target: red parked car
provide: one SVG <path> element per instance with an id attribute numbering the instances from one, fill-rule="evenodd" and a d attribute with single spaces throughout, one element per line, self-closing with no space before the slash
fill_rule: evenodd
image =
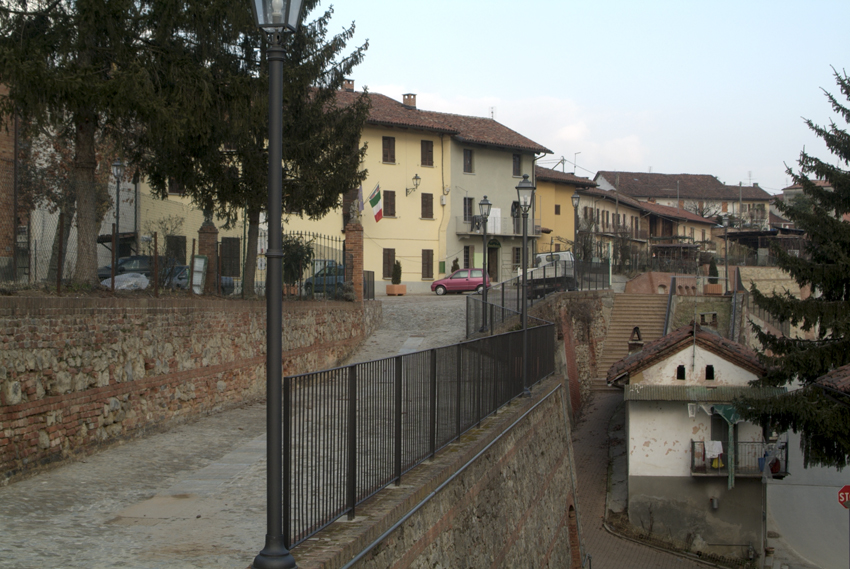
<path id="1" fill-rule="evenodd" d="M 445 278 L 435 281 L 431 285 L 431 290 L 438 295 L 444 295 L 448 293 L 457 293 L 469 291 L 474 291 L 480 295 L 484 289 L 484 282 L 483 269 L 472 269 L 461 269 L 454 272 Z M 491 285 L 489 277 L 487 277 L 487 287 Z"/>

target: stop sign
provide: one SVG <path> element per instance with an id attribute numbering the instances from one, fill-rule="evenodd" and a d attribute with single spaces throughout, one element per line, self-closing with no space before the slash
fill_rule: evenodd
<path id="1" fill-rule="evenodd" d="M 840 504 L 842 504 L 845 508 L 850 509 L 850 485 L 846 485 L 840 489 L 838 493 L 838 500 Z"/>

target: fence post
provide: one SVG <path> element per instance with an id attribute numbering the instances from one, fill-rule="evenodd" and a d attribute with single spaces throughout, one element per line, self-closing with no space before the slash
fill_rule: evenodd
<path id="1" fill-rule="evenodd" d="M 357 385 L 356 372 L 356 365 L 349 366 L 348 385 L 348 415 L 347 419 L 348 427 L 348 460 L 346 492 L 346 506 L 348 510 L 348 519 L 353 520 L 355 516 L 356 490 L 356 459 L 357 455 L 356 450 L 356 398 L 356 389 Z"/>
<path id="2" fill-rule="evenodd" d="M 461 431 L 461 391 L 462 365 L 462 344 L 457 344 L 457 351 L 456 374 L 456 429 L 455 436 L 459 439 Z"/>
<path id="3" fill-rule="evenodd" d="M 287 549 L 291 548 L 291 520 L 292 506 L 291 495 L 292 491 L 291 462 L 292 455 L 291 432 L 292 410 L 291 395 L 291 379 L 285 376 L 282 387 L 282 408 L 285 410 L 283 414 L 282 437 L 282 472 L 283 476 L 282 485 L 283 500 L 282 507 L 282 529 L 284 544 Z"/>
<path id="4" fill-rule="evenodd" d="M 433 457 L 436 451 L 436 431 L 437 411 L 436 407 L 437 403 L 437 349 L 430 349 L 430 401 L 429 420 L 430 434 L 429 432 L 430 455 Z"/>
<path id="5" fill-rule="evenodd" d="M 477 378 L 478 380 L 476 402 L 477 424 L 480 428 L 482 417 L 483 380 L 483 360 L 484 362 L 482 344 L 483 340 L 479 340 L 475 343 L 478 345 L 478 371 Z"/>
<path id="6" fill-rule="evenodd" d="M 153 270 L 154 286 L 154 293 L 155 297 L 159 297 L 159 285 L 158 248 L 158 233 L 154 232 L 153 238 L 154 246 L 154 266 Z"/>
<path id="7" fill-rule="evenodd" d="M 399 486 L 401 482 L 402 448 L 402 374 L 403 368 L 402 363 L 402 356 L 396 356 L 395 359 L 395 437 L 394 463 L 394 469 L 396 485 Z"/>

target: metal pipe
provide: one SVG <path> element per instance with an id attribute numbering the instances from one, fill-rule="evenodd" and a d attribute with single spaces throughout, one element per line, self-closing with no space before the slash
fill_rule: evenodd
<path id="1" fill-rule="evenodd" d="M 482 321 L 482 325 L 479 331 L 482 332 L 487 332 L 487 297 L 488 291 L 487 258 L 488 254 L 487 233 L 487 225 L 488 217 L 482 216 L 483 220 L 483 271 L 482 275 L 483 279 L 483 290 Z"/>

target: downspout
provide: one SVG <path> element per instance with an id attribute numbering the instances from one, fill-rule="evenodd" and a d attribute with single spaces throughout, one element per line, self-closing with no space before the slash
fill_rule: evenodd
<path id="1" fill-rule="evenodd" d="M 676 287 L 676 277 L 675 275 L 671 277 L 670 292 L 669 290 L 668 299 L 664 325 L 663 332 L 665 336 L 669 333 L 670 322 L 672 317 L 672 310 L 673 298 L 675 293 Z"/>
<path id="2" fill-rule="evenodd" d="M 444 133 L 440 133 L 440 144 L 441 156 L 440 160 L 441 174 L 441 198 L 446 200 L 446 205 L 441 204 L 442 218 L 440 224 L 439 236 L 444 236 L 443 251 L 441 256 L 444 260 L 444 265 L 447 265 L 449 261 L 448 256 L 448 238 L 447 234 L 450 217 L 446 215 L 446 207 L 448 204 L 450 190 L 446 190 L 445 179 L 444 139 Z M 444 274 L 448 274 L 449 270 L 447 268 Z"/>
<path id="3" fill-rule="evenodd" d="M 13 281 L 17 282 L 18 276 L 18 230 L 19 226 L 18 211 L 18 185 L 19 171 L 18 167 L 19 155 L 19 118 L 17 113 L 15 113 L 14 120 L 14 134 L 13 179 L 13 208 L 12 217 L 13 221 L 12 228 L 12 250 L 13 252 L 12 257 Z M 29 245 L 27 249 L 29 255 Z"/>

